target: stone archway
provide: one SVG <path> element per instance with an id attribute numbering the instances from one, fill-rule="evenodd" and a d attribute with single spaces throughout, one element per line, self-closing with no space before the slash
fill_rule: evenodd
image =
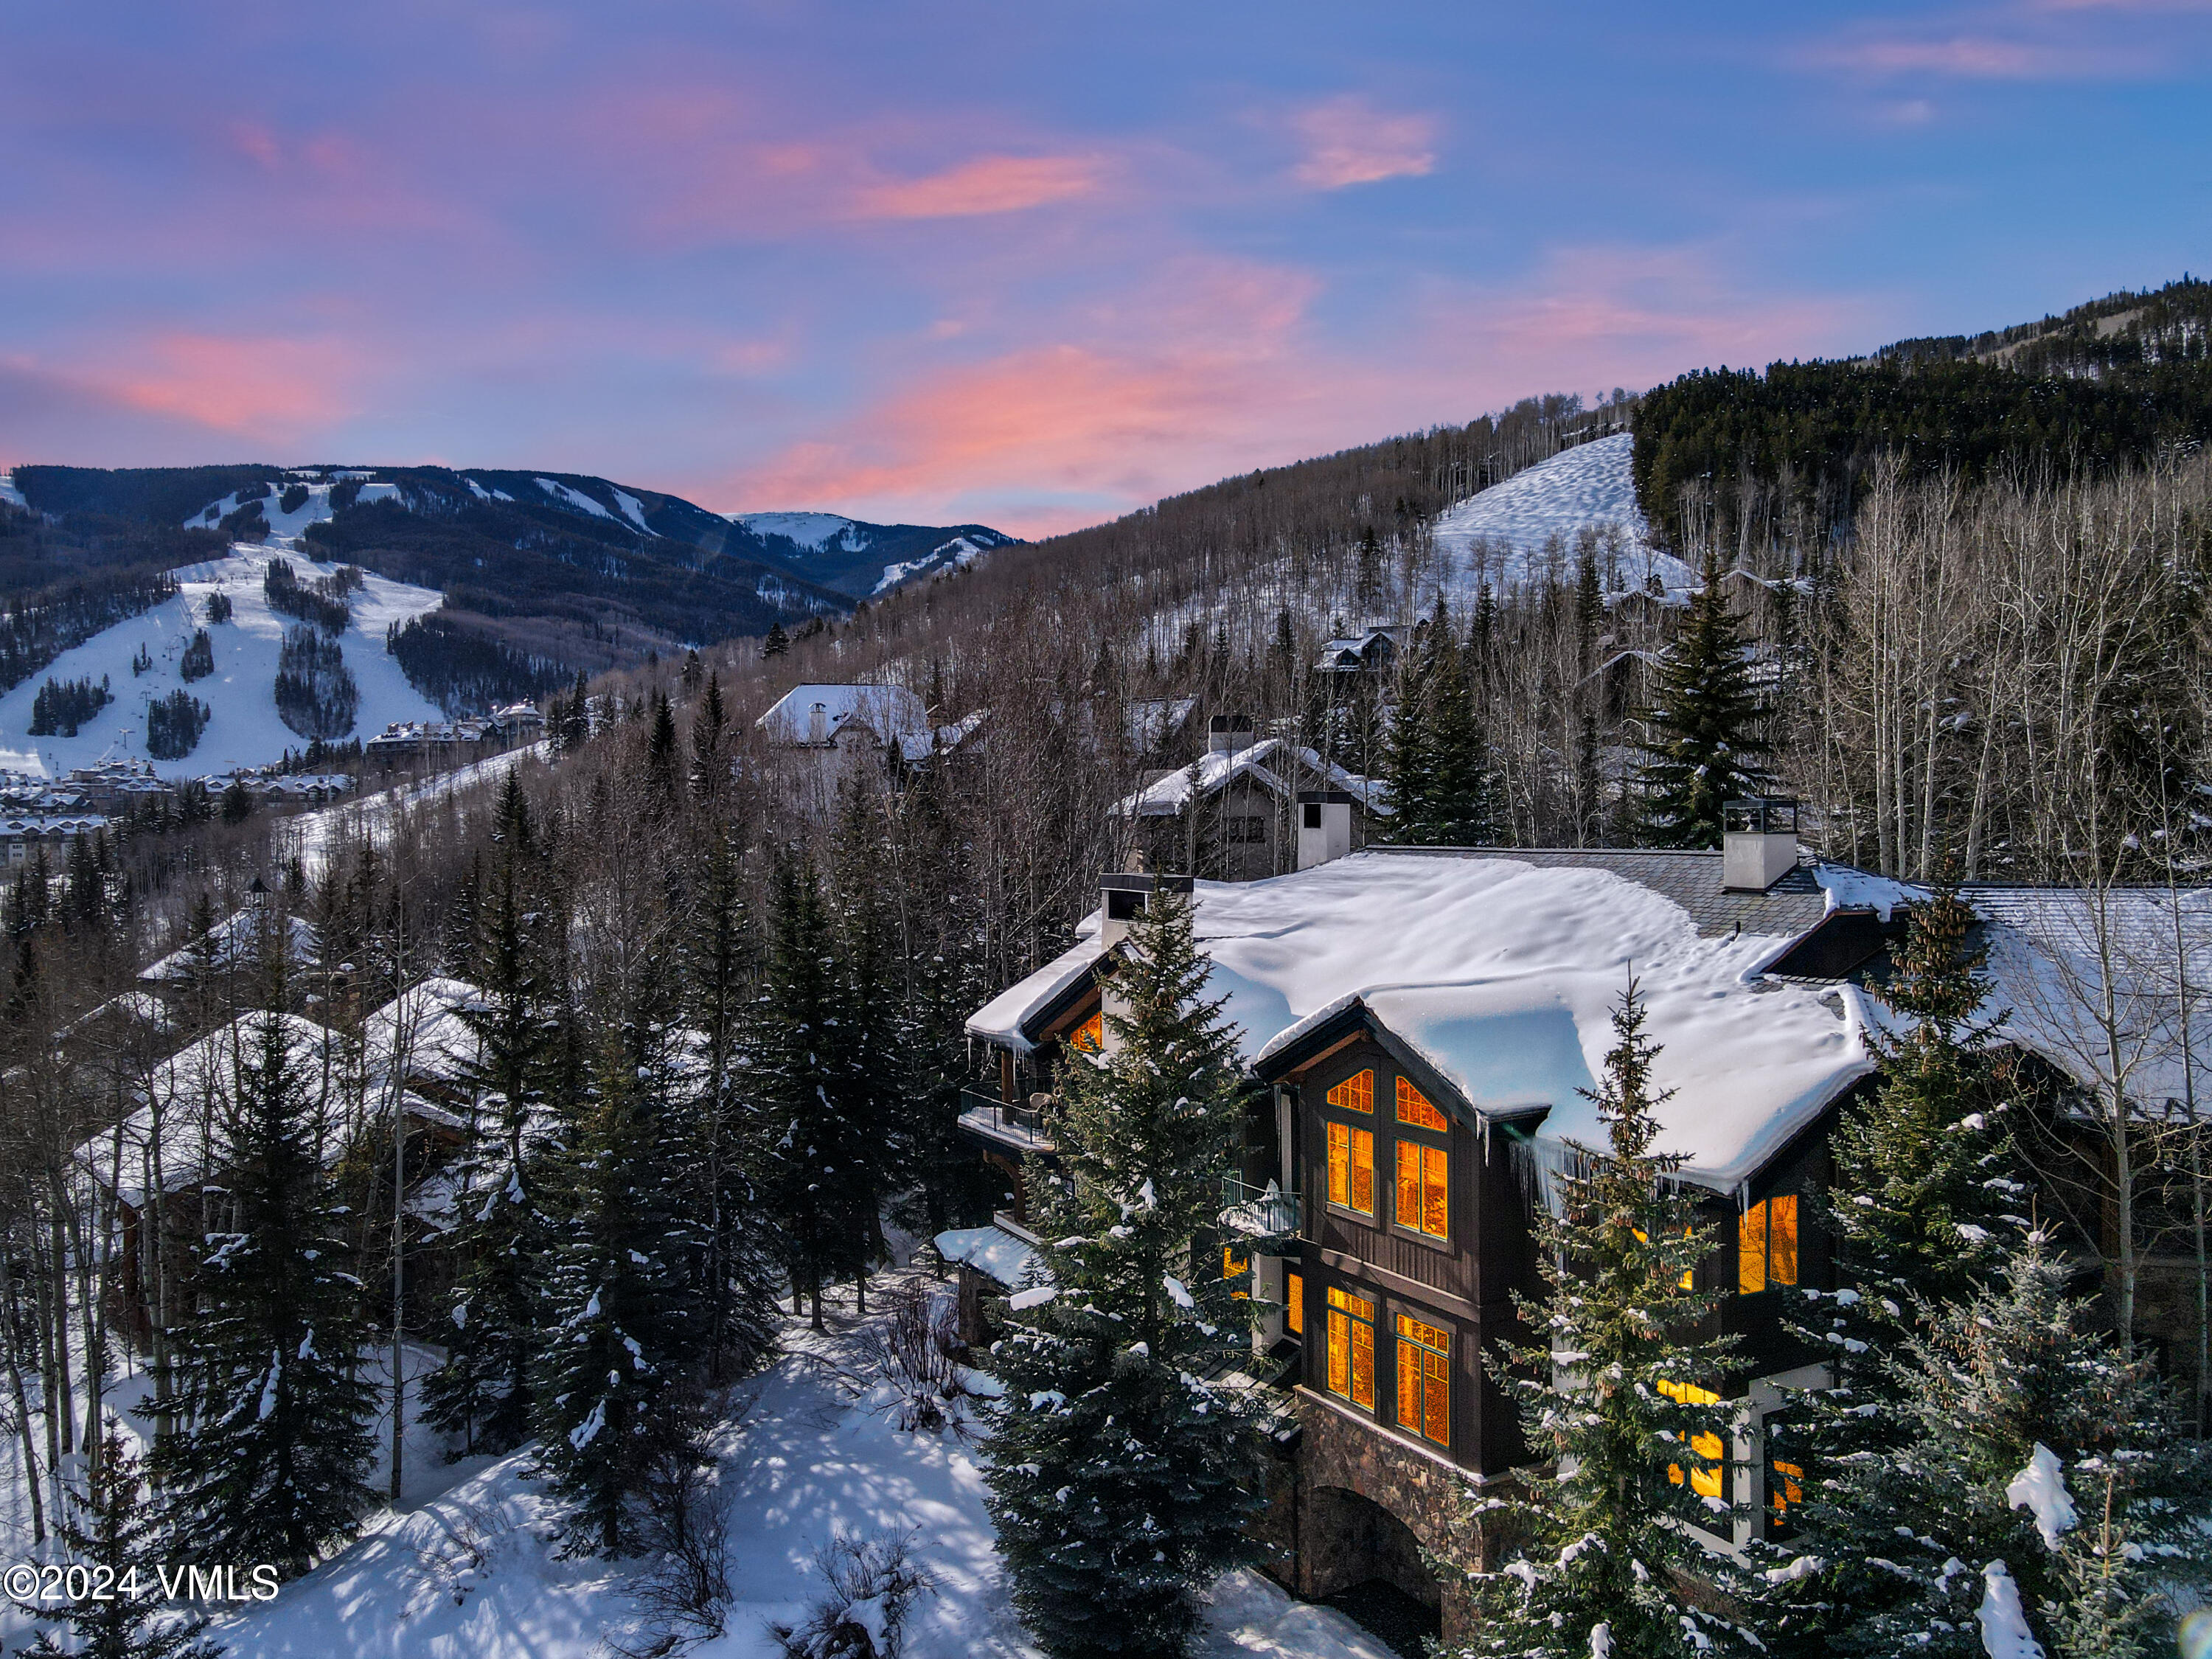
<path id="1" fill-rule="evenodd" d="M 1432 1611 L 1441 1607 L 1441 1590 L 1423 1559 L 1421 1542 L 1409 1526 L 1376 1501 L 1357 1492 L 1340 1486 L 1316 1486 L 1310 1492 L 1304 1526 L 1305 1594 L 1313 1599 L 1323 1599 L 1369 1582 L 1381 1581 Z"/>

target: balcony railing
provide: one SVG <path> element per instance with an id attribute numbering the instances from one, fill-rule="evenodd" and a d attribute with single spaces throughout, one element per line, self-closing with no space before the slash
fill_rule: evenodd
<path id="1" fill-rule="evenodd" d="M 1267 1238 L 1296 1237 L 1302 1230 L 1302 1200 L 1298 1194 L 1282 1192 L 1273 1181 L 1263 1188 L 1252 1187 L 1235 1173 L 1224 1176 L 1222 1224 L 1231 1230 L 1253 1237 Z"/>
<path id="2" fill-rule="evenodd" d="M 959 1120 L 961 1126 L 1004 1145 L 1022 1150 L 1049 1152 L 1054 1148 L 1043 1127 L 1042 1115 L 1032 1107 L 1003 1102 L 997 1095 L 976 1089 L 963 1089 L 961 1097 L 962 1110 Z"/>

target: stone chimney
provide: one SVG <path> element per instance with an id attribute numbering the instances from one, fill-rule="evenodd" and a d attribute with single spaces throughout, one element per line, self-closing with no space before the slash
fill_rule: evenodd
<path id="1" fill-rule="evenodd" d="M 1340 858 L 1350 851 L 1353 798 L 1344 791 L 1301 792 L 1297 798 L 1299 817 L 1296 868 L 1302 871 Z"/>
<path id="2" fill-rule="evenodd" d="M 1796 866 L 1798 856 L 1797 828 L 1798 802 L 1793 798 L 1752 797 L 1723 804 L 1723 888 L 1729 892 L 1765 892 Z"/>
<path id="3" fill-rule="evenodd" d="M 1208 752 L 1226 754 L 1250 746 L 1254 739 L 1254 721 L 1249 714 L 1213 715 L 1209 720 Z"/>
<path id="4" fill-rule="evenodd" d="M 828 736 L 828 716 L 825 704 L 817 701 L 810 708 L 808 719 L 808 742 L 815 745 L 821 745 L 826 743 Z"/>

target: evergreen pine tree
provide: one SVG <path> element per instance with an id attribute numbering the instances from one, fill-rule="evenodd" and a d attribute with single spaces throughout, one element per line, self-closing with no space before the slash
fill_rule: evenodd
<path id="1" fill-rule="evenodd" d="M 633 1547 L 638 1537 L 639 1501 L 668 1457 L 686 1455 L 699 1428 L 693 1378 L 706 1337 L 692 1285 L 702 1240 L 683 1186 L 685 1156 L 678 1103 L 683 1070 L 657 976 L 618 1027 L 605 1034 L 593 1084 L 556 1168 L 557 1203 L 547 1277 L 546 1325 L 532 1385 L 538 1462 L 567 1507 L 569 1546 L 613 1556 Z"/>
<path id="2" fill-rule="evenodd" d="M 532 1416 L 531 1369 L 542 1342 L 542 1293 L 547 1225 L 534 1192 L 541 1163 L 538 1146 L 555 1030 L 549 1017 L 545 931 L 556 922 L 537 878 L 538 853 L 528 803 L 517 774 L 507 773 L 493 830 L 493 866 L 481 896 L 472 968 L 480 996 L 457 1012 L 476 1040 L 476 1051 L 460 1074 L 473 1103 L 455 1248 L 459 1261 L 448 1309 L 447 1361 L 423 1383 L 424 1415 L 471 1451 L 507 1451 L 526 1437 Z"/>
<path id="3" fill-rule="evenodd" d="M 287 1017 L 282 945 L 268 951 L 264 1008 L 240 1027 L 229 1105 L 216 1124 L 216 1167 L 222 1171 L 217 1228 L 209 1233 L 195 1273 L 198 1313 L 177 1329 L 171 1392 L 149 1408 L 177 1418 L 179 1428 L 161 1447 L 155 1465 L 180 1553 L 202 1559 L 273 1565 L 287 1577 L 307 1571 L 324 1547 L 348 1534 L 372 1496 L 362 1478 L 372 1456 L 375 1389 L 359 1375 L 357 1356 L 368 1334 L 332 1189 L 316 1153 L 332 1129 L 319 1122 Z"/>
<path id="4" fill-rule="evenodd" d="M 990 1502 L 1018 1607 L 1031 1635 L 1055 1659 L 1182 1654 L 1197 1625 L 1197 1593 L 1249 1549 L 1242 1528 L 1259 1501 L 1259 1439 L 1245 1396 L 1202 1380 L 1248 1354 L 1248 1306 L 1206 1258 L 1217 1236 L 1220 1188 L 1240 1127 L 1243 1094 L 1233 1033 L 1204 990 L 1209 965 L 1195 949 L 1190 903 L 1167 890 L 1156 892 L 1115 973 L 1103 1054 L 1067 1058 L 1051 1130 L 1066 1177 L 1044 1203 L 1044 1282 L 1014 1297 L 1015 1319 L 992 1353 L 1006 1391 L 991 1448 Z"/>
<path id="5" fill-rule="evenodd" d="M 688 782 L 694 799 L 710 804 L 720 799 L 729 781 L 729 763 L 726 750 L 728 718 L 719 684 L 719 674 L 710 672 L 707 677 L 705 693 L 692 728 L 692 755 Z"/>
<path id="6" fill-rule="evenodd" d="M 63 1618 L 75 1640 L 65 1650 L 46 1631 L 25 1653 L 43 1656 L 72 1653 L 78 1659 L 218 1659 L 224 1649 L 204 1637 L 207 1619 L 165 1600 L 160 1592 L 161 1568 L 174 1566 L 177 1558 L 157 1507 L 148 1503 L 142 1462 L 128 1440 L 112 1425 L 57 1524 L 72 1562 L 110 1570 L 113 1589 L 104 1600 L 88 1596 L 70 1602 Z"/>
<path id="7" fill-rule="evenodd" d="M 1432 779 L 1433 757 L 1430 733 L 1432 669 L 1434 663 L 1433 638 L 1426 633 L 1420 642 L 1400 656 L 1395 702 L 1385 750 L 1385 764 L 1392 808 L 1390 838 L 1395 842 L 1411 845 L 1431 844 L 1431 827 L 1435 818 Z"/>
<path id="8" fill-rule="evenodd" d="M 763 641 L 762 655 L 763 660 L 770 660 L 785 655 L 788 650 L 790 641 L 780 621 L 771 622 L 771 626 Z"/>
<path id="9" fill-rule="evenodd" d="M 1982 1614 L 1997 1576 L 2010 1579 L 2032 1633 L 2056 1659 L 2106 1659 L 2172 1650 L 2175 1595 L 2202 1592 L 2212 1575 L 2212 1543 L 2198 1521 L 2212 1501 L 2212 1455 L 2188 1437 L 2148 1353 L 2127 1354 L 2102 1333 L 2093 1305 L 2067 1295 L 2068 1267 L 2045 1231 L 2031 1231 L 1998 1279 L 1960 1304 L 1922 1304 L 1923 1328 L 1885 1365 L 1898 1431 L 1893 1449 L 1818 1469 L 1807 1490 L 1805 1550 L 1822 1565 L 1816 1580 L 1830 1618 L 1827 1651 L 1885 1659 L 1899 1653 L 1982 1659 Z"/>
<path id="10" fill-rule="evenodd" d="M 656 690 L 652 702 L 651 729 L 647 750 L 648 775 L 657 787 L 672 793 L 677 781 L 678 742 L 672 705 L 665 690 Z"/>
<path id="11" fill-rule="evenodd" d="M 877 1224 L 872 1170 L 879 1155 L 865 1098 L 872 1081 L 862 1073 L 858 1024 L 850 1018 L 831 930 L 814 869 L 801 858 L 787 857 L 775 872 L 772 937 L 757 1029 L 752 1073 L 761 1099 L 764 1197 L 777 1222 L 795 1291 L 811 1293 L 816 1328 L 821 1328 L 823 1282 L 858 1272 Z"/>
<path id="12" fill-rule="evenodd" d="M 1707 552 L 1701 591 L 1692 601 L 1688 617 L 1663 659 L 1651 721 L 1653 733 L 1639 781 L 1643 792 L 1643 837 L 1649 846 L 1717 848 L 1722 842 L 1723 804 L 1758 792 L 1767 781 L 1757 762 L 1767 747 L 1759 734 L 1763 715 L 1738 623 L 1728 607 L 1717 555 Z"/>
<path id="13" fill-rule="evenodd" d="M 1518 1540 L 1516 1559 L 1465 1579 L 1481 1617 L 1456 1654 L 1585 1659 L 1595 1653 L 1626 1659 L 1752 1650 L 1752 1640 L 1687 1589 L 1700 1581 L 1729 1594 L 1747 1589 L 1728 1559 L 1705 1549 L 1681 1526 L 1687 1518 L 1726 1536 L 1733 1524 L 1725 1463 L 1730 1413 L 1721 1397 L 1733 1338 L 1698 1336 L 1725 1298 L 1722 1291 L 1694 1289 L 1696 1271 L 1715 1248 L 1715 1232 L 1677 1182 L 1680 1157 L 1652 1150 L 1660 1133 L 1650 1073 L 1657 1049 L 1644 1033 L 1645 1012 L 1632 981 L 1613 1018 L 1614 1040 L 1595 1101 L 1610 1134 L 1607 1151 L 1570 1146 L 1571 1168 L 1557 1175 L 1557 1206 L 1536 1208 L 1537 1261 L 1549 1294 L 1543 1304 L 1522 1299 L 1522 1319 L 1546 1341 L 1510 1351 L 1494 1375 L 1518 1400 L 1529 1445 L 1557 1474 L 1529 1481 L 1486 1530 Z"/>
<path id="14" fill-rule="evenodd" d="M 1441 598 L 1431 628 L 1437 637 L 1429 682 L 1430 706 L 1428 739 L 1431 755 L 1427 830 L 1433 845 L 1476 846 L 1490 844 L 1495 834 L 1491 809 L 1492 790 L 1486 739 L 1476 703 L 1467 652 L 1455 644 Z"/>

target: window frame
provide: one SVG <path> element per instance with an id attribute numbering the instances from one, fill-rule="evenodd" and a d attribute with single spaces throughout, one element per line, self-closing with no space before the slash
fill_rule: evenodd
<path id="1" fill-rule="evenodd" d="M 1452 1364 L 1457 1330 L 1449 1323 L 1433 1320 L 1423 1310 L 1394 1302 L 1390 1309 L 1394 1394 L 1393 1425 L 1399 1431 L 1448 1452 L 1452 1447 Z M 1413 1352 L 1419 1367 L 1414 1374 L 1414 1388 L 1421 1423 L 1410 1425 L 1405 1421 L 1407 1377 L 1406 1368 L 1408 1350 Z M 1441 1415 L 1443 1434 L 1441 1438 L 1430 1431 L 1431 1388 L 1442 1390 Z M 1424 1336 L 1409 1334 L 1405 1328 L 1409 1323 L 1441 1339 L 1441 1346 L 1428 1342 Z"/>
<path id="2" fill-rule="evenodd" d="M 1322 1188 L 1327 1209 L 1371 1226 L 1380 1224 L 1382 1219 L 1376 1206 L 1375 1131 L 1358 1124 L 1331 1119 L 1324 1120 L 1323 1151 L 1324 1176 Z M 1364 1210 L 1357 1206 L 1358 1176 L 1363 1170 L 1357 1155 L 1364 1144 L 1366 1155 L 1364 1165 L 1369 1205 Z M 1336 1147 L 1339 1134 L 1345 1138 L 1344 1198 L 1338 1199 Z"/>
<path id="3" fill-rule="evenodd" d="M 1322 1371 L 1324 1393 L 1370 1415 L 1376 1413 L 1376 1388 L 1375 1338 L 1380 1298 L 1364 1296 L 1345 1286 L 1329 1285 L 1324 1296 L 1325 1327 Z M 1364 1328 L 1366 1337 L 1366 1400 L 1358 1398 L 1359 1378 L 1358 1336 Z M 1340 1391 L 1336 1385 L 1340 1329 L 1344 1333 L 1342 1348 L 1345 1388 Z M 1362 1313 L 1348 1304 L 1357 1304 Z"/>
<path id="4" fill-rule="evenodd" d="M 1736 1256 L 1737 1295 L 1754 1296 L 1802 1285 L 1803 1272 L 1803 1208 L 1799 1194 L 1792 1192 L 1769 1194 L 1739 1212 Z M 1777 1241 L 1784 1230 L 1775 1225 L 1778 1218 L 1787 1215 L 1787 1277 L 1778 1274 Z M 1759 1283 L 1752 1285 L 1754 1260 Z M 1754 1250 L 1752 1241 L 1755 1232 L 1758 1242 Z"/>

